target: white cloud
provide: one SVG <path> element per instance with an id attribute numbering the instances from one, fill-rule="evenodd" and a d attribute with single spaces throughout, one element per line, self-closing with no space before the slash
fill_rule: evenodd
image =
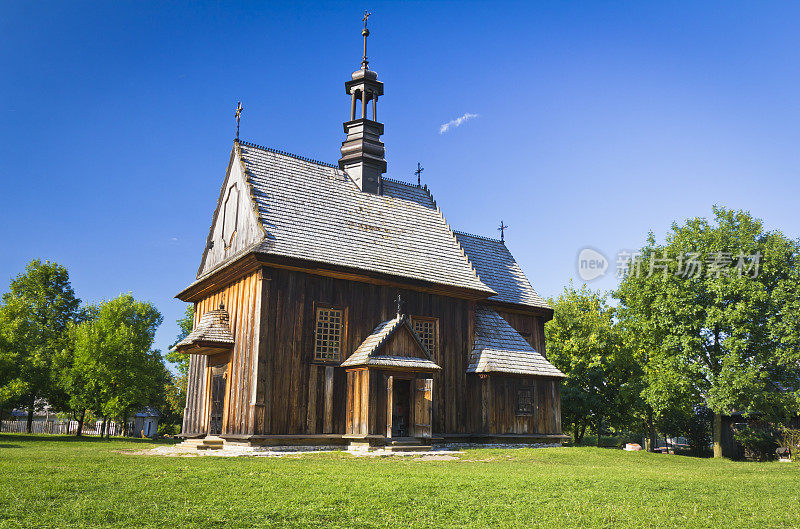
<path id="1" fill-rule="evenodd" d="M 441 125 L 439 130 L 439 134 L 443 134 L 447 132 L 452 128 L 457 127 L 469 120 L 473 119 L 478 117 L 478 114 L 470 113 L 468 112 L 459 117 Z"/>

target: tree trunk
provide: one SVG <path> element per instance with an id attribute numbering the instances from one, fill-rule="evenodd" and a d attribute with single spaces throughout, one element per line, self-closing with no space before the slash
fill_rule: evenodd
<path id="1" fill-rule="evenodd" d="M 714 413 L 713 424 L 713 453 L 715 458 L 719 458 L 724 457 L 722 442 L 722 415 L 718 413 Z"/>
<path id="2" fill-rule="evenodd" d="M 84 423 L 86 413 L 86 409 L 84 408 L 83 408 L 79 419 L 78 422 L 76 433 L 75 432 L 76 437 L 80 437 L 82 434 L 82 430 Z"/>
<path id="3" fill-rule="evenodd" d="M 104 416 L 103 419 L 101 426 L 100 435 L 101 440 L 105 435 L 106 428 L 107 422 L 107 417 Z"/>
<path id="4" fill-rule="evenodd" d="M 599 447 L 601 446 L 600 442 L 601 434 L 601 429 L 600 431 L 601 425 L 601 421 L 598 417 L 598 419 L 596 423 L 596 436 L 597 434 L 596 446 Z"/>
<path id="5" fill-rule="evenodd" d="M 647 450 L 650 452 L 655 452 L 656 448 L 657 440 L 657 436 L 655 428 L 654 420 L 652 411 L 648 411 L 647 421 L 648 437 L 648 445 Z"/>
<path id="6" fill-rule="evenodd" d="M 30 399 L 28 410 L 28 414 L 26 427 L 26 431 L 29 435 L 32 430 L 32 426 L 34 411 L 35 401 L 35 397 L 33 394 Z"/>
<path id="7" fill-rule="evenodd" d="M 586 429 L 587 426 L 586 421 L 583 421 L 580 428 L 580 433 L 578 441 L 579 443 L 583 441 Z"/>

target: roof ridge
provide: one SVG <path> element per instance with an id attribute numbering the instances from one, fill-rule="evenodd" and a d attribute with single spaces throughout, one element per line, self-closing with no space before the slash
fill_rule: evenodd
<path id="1" fill-rule="evenodd" d="M 303 161 L 336 169 L 340 169 L 337 165 L 298 155 L 288 152 L 260 145 L 244 140 L 239 140 L 239 144 L 249 147 L 254 148 L 281 155 L 286 156 Z"/>
<path id="2" fill-rule="evenodd" d="M 402 184 L 411 187 L 421 187 L 415 185 L 411 183 L 405 182 L 397 179 L 381 176 L 381 179 L 385 181 Z"/>
<path id="3" fill-rule="evenodd" d="M 500 243 L 504 242 L 499 239 L 494 238 L 486 236 L 478 235 L 459 230 L 453 230 L 454 233 L 471 237 Z"/>
<path id="4" fill-rule="evenodd" d="M 372 356 L 372 353 L 382 347 L 385 342 L 392 336 L 396 330 L 398 325 L 402 322 L 405 316 L 398 315 L 393 318 L 379 324 L 379 326 L 386 324 L 390 325 L 390 328 L 386 333 L 371 349 L 367 354 L 368 358 Z"/>
<path id="5" fill-rule="evenodd" d="M 487 284 L 481 277 L 477 269 L 462 245 L 456 236 L 455 232 L 445 217 L 443 212 L 436 202 L 436 201 L 426 183 L 422 188 L 429 196 L 437 212 L 444 223 L 451 236 L 473 273 L 476 279 L 484 286 L 497 295 L 498 293 Z"/>

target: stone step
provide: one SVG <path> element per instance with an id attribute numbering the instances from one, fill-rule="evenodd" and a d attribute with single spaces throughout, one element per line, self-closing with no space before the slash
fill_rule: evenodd
<path id="1" fill-rule="evenodd" d="M 426 445 L 419 444 L 415 445 L 388 445 L 386 448 L 393 452 L 426 452 L 432 450 L 431 445 Z"/>
<path id="2" fill-rule="evenodd" d="M 419 446 L 423 444 L 421 440 L 412 438 L 406 439 L 399 439 L 391 440 L 387 445 L 394 446 Z"/>
<path id="3" fill-rule="evenodd" d="M 201 444 L 196 447 L 197 450 L 221 450 L 225 447 L 221 444 Z"/>

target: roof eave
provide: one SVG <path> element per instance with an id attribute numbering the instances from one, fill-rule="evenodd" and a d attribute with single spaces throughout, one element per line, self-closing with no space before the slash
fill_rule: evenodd
<path id="1" fill-rule="evenodd" d="M 523 314 L 542 316 L 546 322 L 554 318 L 554 310 L 548 305 L 544 306 L 495 300 L 489 298 L 481 302 L 481 303 L 495 309 Z"/>
<path id="2" fill-rule="evenodd" d="M 255 270 L 260 266 L 289 270 L 380 285 L 404 288 L 432 293 L 474 301 L 483 301 L 496 294 L 493 290 L 481 290 L 453 285 L 442 284 L 348 267 L 344 267 L 321 262 L 294 258 L 259 252 L 252 249 L 259 244 L 255 243 L 251 248 L 222 266 L 218 267 L 202 276 L 174 296 L 184 302 L 193 302 L 201 299 L 203 293 L 216 286 L 229 283 L 242 276 Z"/>

